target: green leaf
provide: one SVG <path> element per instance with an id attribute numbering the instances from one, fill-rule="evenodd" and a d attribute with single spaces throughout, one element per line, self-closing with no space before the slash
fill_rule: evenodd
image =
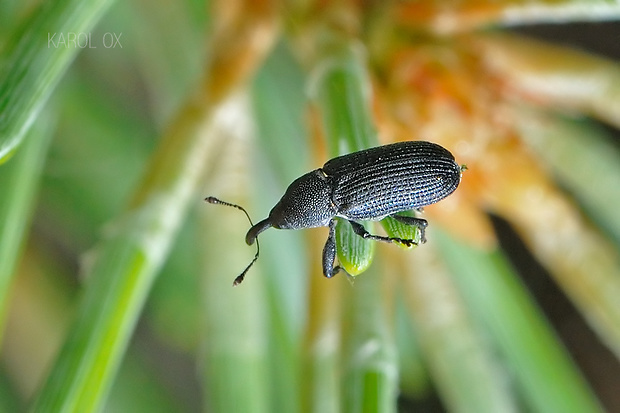
<path id="1" fill-rule="evenodd" d="M 410 239 L 415 241 L 415 244 L 409 245 L 397 242 L 392 244 L 408 250 L 416 248 L 421 242 L 422 236 L 422 232 L 419 227 L 405 224 L 391 217 L 387 217 L 380 221 L 382 226 L 390 238 Z M 401 213 L 400 215 L 409 216 L 414 216 L 413 212 L 410 211 L 405 213 Z"/>
<path id="2" fill-rule="evenodd" d="M 523 108 L 523 116 L 517 117 L 522 138 L 535 150 L 537 155 L 551 170 L 599 224 L 601 230 L 610 234 L 619 246 L 620 244 L 620 217 L 617 211 L 617 205 L 620 205 L 620 191 L 616 189 L 620 180 L 620 152 L 617 146 L 613 144 L 612 137 L 602 128 L 585 119 L 574 119 L 563 117 L 556 117 L 546 114 L 536 114 Z"/>
<path id="3" fill-rule="evenodd" d="M 398 387 L 398 365 L 395 344 L 390 330 L 392 297 L 389 290 L 391 284 L 385 280 L 388 274 L 381 274 L 377 271 L 371 271 L 365 276 L 355 280 L 355 288 L 346 290 L 349 294 L 344 295 L 343 299 L 349 304 L 347 318 L 344 324 L 351 329 L 346 331 L 345 352 L 345 375 L 342 382 L 344 397 L 344 412 L 394 412 Z"/>
<path id="4" fill-rule="evenodd" d="M 338 219 L 336 230 L 336 243 L 338 260 L 343 269 L 351 276 L 356 276 L 367 270 L 370 266 L 373 259 L 376 241 L 366 240 L 355 233 L 347 220 Z M 366 222 L 361 224 L 366 228 L 372 225 Z"/>
<path id="5" fill-rule="evenodd" d="M 2 227 L 0 234 L 0 339 L 2 335 L 9 287 L 30 220 L 36 191 L 53 128 L 47 117 L 43 117 L 36 123 L 34 128 L 28 133 L 27 140 L 17 155 L 0 167 L 0 189 L 3 193 L 0 197 L 0 220 Z"/>
<path id="6" fill-rule="evenodd" d="M 398 291 L 403 295 L 410 310 L 410 317 L 413 323 L 426 366 L 443 403 L 449 411 L 488 413 L 517 411 L 514 397 L 509 386 L 509 372 L 500 362 L 493 344 L 486 339 L 482 330 L 456 285 L 449 270 L 439 255 L 436 241 L 437 235 L 432 226 L 430 234 L 430 241 L 413 252 L 396 251 L 391 255 L 398 259 L 403 282 Z"/>
<path id="7" fill-rule="evenodd" d="M 60 0 L 51 2 L 43 2 L 37 11 L 14 32 L 6 45 L 0 58 L 3 64 L 3 69 L 0 73 L 0 153 L 0 163 L 6 160 L 21 141 L 70 64 L 80 50 L 76 42 L 67 41 L 70 36 L 87 35 L 99 19 L 113 2 L 112 0 Z"/>
<path id="8" fill-rule="evenodd" d="M 489 68 L 523 96 L 545 104 L 555 110 L 577 111 L 586 114 L 615 126 L 620 127 L 620 105 L 616 105 L 620 97 L 620 64 L 615 61 L 572 49 L 503 33 L 492 33 L 474 37 L 474 46 L 483 52 L 484 59 L 488 62 Z M 611 6 L 620 14 L 620 3 Z"/>
<path id="9" fill-rule="evenodd" d="M 196 201 L 196 193 L 203 169 L 217 153 L 213 148 L 219 144 L 216 134 L 204 132 L 216 126 L 215 120 L 222 118 L 206 116 L 213 107 L 203 102 L 198 105 L 190 101 L 168 131 L 154 157 L 147 175 L 136 193 L 128 211 L 121 215 L 109 226 L 107 236 L 91 257 L 91 266 L 87 272 L 88 284 L 80 305 L 78 316 L 45 384 L 39 394 L 34 407 L 34 411 L 91 411 L 99 408 L 106 397 L 153 281 L 166 256 L 189 205 Z"/>
<path id="10" fill-rule="evenodd" d="M 321 56 L 314 70 L 313 87 L 317 96 L 323 118 L 325 132 L 330 156 L 333 157 L 378 145 L 372 122 L 368 93 L 370 86 L 360 57 L 352 45 L 346 42 L 334 40 L 333 44 L 326 47 L 327 55 Z M 374 246 L 353 233 L 350 225 L 345 225 L 339 220 L 336 230 L 336 247 L 341 265 L 352 275 L 357 275 L 365 271 L 372 261 Z"/>
<path id="11" fill-rule="evenodd" d="M 497 251 L 489 253 L 481 251 L 456 241 L 444 233 L 438 233 L 437 238 L 442 248 L 443 256 L 454 274 L 454 279 L 476 316 L 481 320 L 492 335 L 503 355 L 510 365 L 525 400 L 532 410 L 544 412 L 601 412 L 602 408 L 550 327 L 542 313 L 532 304 L 532 300 L 519 282 L 503 256 Z"/>
<path id="12" fill-rule="evenodd" d="M 249 271 L 243 283 L 233 288 L 233 281 L 236 277 L 252 259 L 256 246 L 248 247 L 242 240 L 249 225 L 242 212 L 234 208 L 206 204 L 200 211 L 200 227 L 206 250 L 200 258 L 202 311 L 202 332 L 201 373 L 205 406 L 210 411 L 237 411 L 261 413 L 269 411 L 269 385 L 273 379 L 266 379 L 269 373 L 267 337 L 266 299 L 264 289 L 259 287 L 265 284 L 265 274 L 260 271 L 260 261 Z M 209 186 L 208 194 L 216 193 L 221 198 L 242 202 L 247 195 L 248 158 L 249 154 L 247 142 L 250 131 L 242 127 L 221 129 L 222 142 L 219 147 L 220 155 L 213 165 L 215 170 L 222 171 Z M 228 116 L 231 124 L 242 124 L 248 115 L 247 101 L 241 100 L 229 108 Z"/>

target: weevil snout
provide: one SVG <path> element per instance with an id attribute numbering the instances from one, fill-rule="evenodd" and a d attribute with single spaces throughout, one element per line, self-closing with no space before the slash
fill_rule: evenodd
<path id="1" fill-rule="evenodd" d="M 257 238 L 259 234 L 273 226 L 269 218 L 268 218 L 259 222 L 251 227 L 248 231 L 246 235 L 245 240 L 248 245 L 252 245 Z"/>

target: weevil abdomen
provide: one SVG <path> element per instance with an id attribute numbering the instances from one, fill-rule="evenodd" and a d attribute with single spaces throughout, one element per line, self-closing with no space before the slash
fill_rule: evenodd
<path id="1" fill-rule="evenodd" d="M 433 204 L 446 197 L 456 189 L 460 181 L 461 167 L 456 163 L 452 154 L 441 146 L 429 142 L 415 141 L 391 144 L 357 152 L 335 158 L 327 162 L 322 169 L 331 181 L 332 189 L 332 201 L 338 211 L 337 215 L 352 220 L 377 220 L 389 215 Z"/>

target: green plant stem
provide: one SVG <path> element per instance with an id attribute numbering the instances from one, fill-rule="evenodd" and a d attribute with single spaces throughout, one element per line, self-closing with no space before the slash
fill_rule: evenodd
<path id="1" fill-rule="evenodd" d="M 302 380 L 302 404 L 303 412 L 334 413 L 341 411 L 341 391 L 339 377 L 340 372 L 341 340 L 340 324 L 342 320 L 341 297 L 341 282 L 318 276 L 321 272 L 320 264 L 317 262 L 310 265 L 308 321 L 304 346 L 304 371 L 306 380 Z M 310 244 L 312 248 L 320 248 L 324 242 L 315 238 Z"/>
<path id="2" fill-rule="evenodd" d="M 419 332 L 414 326 L 412 322 L 410 312 L 407 307 L 405 294 L 397 293 L 395 295 L 396 302 L 395 317 L 395 339 L 397 347 L 399 368 L 399 377 L 401 394 L 417 399 L 422 399 L 430 397 L 432 390 L 431 380 L 420 342 Z"/>
<path id="3" fill-rule="evenodd" d="M 377 271 L 371 271 L 356 279 L 354 290 L 350 290 L 349 305 L 350 330 L 347 335 L 346 352 L 346 375 L 343 382 L 344 397 L 344 412 L 395 412 L 398 392 L 398 366 L 394 338 L 391 333 L 393 326 L 391 319 L 392 296 L 389 292 L 391 284 L 384 279 L 390 274 L 381 274 Z"/>
<path id="4" fill-rule="evenodd" d="M 0 343 L 4 329 L 8 292 L 28 224 L 30 220 L 37 183 L 39 179 L 50 139 L 52 135 L 52 126 L 46 117 L 42 117 L 35 125 L 28 134 L 28 139 L 19 153 L 7 163 L 0 167 L 0 189 L 2 193 L 0 204 L 0 220 L 2 227 L 0 234 Z"/>
<path id="5" fill-rule="evenodd" d="M 181 113 L 165 136 L 141 190 L 129 210 L 112 224 L 107 237 L 93 254 L 93 263 L 87 274 L 87 285 L 74 323 L 52 370 L 45 383 L 34 406 L 34 411 L 76 412 L 98 410 L 105 399 L 154 278 L 164 260 L 187 208 L 194 199 L 204 165 L 208 164 L 209 154 L 217 143 L 213 136 L 202 129 L 210 124 L 213 117 L 208 115 L 212 108 L 191 102 Z"/>
<path id="6" fill-rule="evenodd" d="M 620 3 L 616 0 L 538 0 L 534 2 L 515 0 L 507 0 L 500 2 L 492 0 L 482 0 L 474 2 L 461 2 L 452 4 L 447 9 L 444 0 L 432 0 L 424 3 L 413 2 L 410 7 L 407 3 L 396 15 L 404 24 L 418 28 L 426 26 L 439 33 L 454 33 L 470 31 L 480 27 L 487 27 L 491 25 L 517 25 L 554 22 L 589 21 L 600 21 L 604 19 L 617 19 L 620 14 Z"/>
<path id="7" fill-rule="evenodd" d="M 352 294 L 350 312 L 352 330 L 347 345 L 350 350 L 346 361 L 347 377 L 344 383 L 344 409 L 351 412 L 393 412 L 398 387 L 397 366 L 394 343 L 389 331 L 387 294 L 377 294 L 382 288 L 382 280 L 376 273 L 367 275 L 361 280 L 357 281 L 355 290 Z M 316 67 L 315 80 L 329 151 L 330 157 L 378 145 L 370 113 L 369 84 L 360 55 L 353 42 L 344 38 L 339 41 L 335 38 L 333 43 L 324 45 L 326 53 Z M 367 270 L 371 263 L 375 245 L 354 234 L 348 222 L 342 221 L 337 225 L 336 242 L 339 263 L 352 276 Z"/>
<path id="8" fill-rule="evenodd" d="M 0 163 L 6 160 L 20 142 L 66 70 L 80 49 L 75 43 L 59 43 L 60 35 L 66 39 L 70 34 L 88 34 L 99 19 L 113 2 L 112 0 L 58 0 L 60 1 L 42 2 L 40 7 L 13 35 L 7 44 L 2 57 L 3 69 L 0 73 L 0 152 Z"/>
<path id="9" fill-rule="evenodd" d="M 392 255 L 400 264 L 404 282 L 404 298 L 409 308 L 427 364 L 427 368 L 431 371 L 435 385 L 449 411 L 476 412 L 480 413 L 513 412 L 518 411 L 514 398 L 510 393 L 508 374 L 501 366 L 489 342 L 483 339 L 480 332 L 447 269 L 436 251 L 435 231 L 429 227 L 429 242 L 412 252 L 395 251 Z"/>
<path id="10" fill-rule="evenodd" d="M 476 48 L 481 50 L 489 68 L 515 91 L 519 92 L 524 99 L 533 98 L 535 102 L 543 102 L 548 106 L 587 114 L 620 128 L 620 107 L 617 103 L 620 99 L 620 66 L 617 62 L 583 52 L 512 35 L 493 33 L 472 37 Z M 620 5 L 615 6 L 620 12 Z"/>
<path id="11" fill-rule="evenodd" d="M 200 181 L 217 155 L 221 134 L 213 133 L 218 117 L 226 115 L 226 103 L 231 95 L 251 74 L 270 48 L 277 28 L 273 2 L 249 2 L 232 17 L 237 19 L 236 24 L 223 25 L 215 33 L 209 61 L 199 86 L 169 126 L 127 211 L 110 225 L 107 237 L 93 255 L 90 269 L 87 274 L 87 286 L 74 323 L 57 359 L 34 404 L 34 411 L 74 412 L 98 411 L 106 397 L 153 281 L 166 256 L 189 206 L 201 199 L 197 195 Z"/>
<path id="12" fill-rule="evenodd" d="M 536 155 L 542 159 L 551 167 L 552 171 L 579 201 L 599 225 L 602 230 L 608 233 L 620 246 L 620 217 L 617 212 L 617 205 L 620 205 L 620 190 L 615 190 L 620 180 L 620 153 L 611 136 L 603 129 L 591 122 L 583 119 L 574 119 L 539 113 L 523 108 L 517 120 L 522 139 L 536 151 Z"/>
<path id="13" fill-rule="evenodd" d="M 359 51 L 352 44 L 346 43 L 341 45 L 336 44 L 333 51 L 325 56 L 315 69 L 317 93 L 321 107 L 329 151 L 329 155 L 333 157 L 343 154 L 368 148 L 378 144 L 372 121 L 369 98 L 369 81 L 362 65 Z"/>
<path id="14" fill-rule="evenodd" d="M 260 413 L 269 411 L 269 381 L 267 335 L 266 298 L 264 292 L 265 274 L 260 272 L 260 266 L 253 267 L 244 283 L 233 288 L 232 282 L 250 260 L 255 251 L 242 242 L 242 235 L 247 229 L 247 222 L 240 211 L 233 208 L 209 205 L 200 210 L 200 225 L 206 249 L 200 261 L 202 270 L 201 287 L 203 328 L 202 332 L 201 373 L 205 406 L 208 411 L 221 412 L 239 411 Z M 216 194 L 223 199 L 233 200 L 244 205 L 243 199 L 247 197 L 250 148 L 247 141 L 249 130 L 239 127 L 250 117 L 247 100 L 235 99 L 228 108 L 227 123 L 220 125 L 220 133 L 224 138 L 219 149 L 220 153 L 214 163 L 217 179 L 210 180 L 208 192 Z"/>
<path id="15" fill-rule="evenodd" d="M 512 368 L 516 379 L 531 410 L 545 412 L 572 412 L 576 413 L 601 412 L 602 408 L 546 322 L 544 316 L 532 305 L 531 300 L 512 272 L 502 255 L 498 252 L 487 253 L 465 245 L 454 240 L 444 233 L 436 233 L 444 257 L 454 276 L 455 282 L 459 287 L 473 312 L 484 324 L 495 338 L 502 353 Z"/>
<path id="16" fill-rule="evenodd" d="M 321 110 L 330 158 L 378 145 L 373 127 L 368 94 L 369 83 L 360 60 L 359 53 L 351 43 L 334 41 L 334 44 L 325 45 L 327 52 L 316 66 L 314 76 L 316 91 Z M 356 275 L 365 271 L 371 265 L 374 252 L 374 243 L 363 239 L 355 234 L 349 224 L 341 220 L 336 228 L 337 252 L 339 263 L 349 274 Z"/>

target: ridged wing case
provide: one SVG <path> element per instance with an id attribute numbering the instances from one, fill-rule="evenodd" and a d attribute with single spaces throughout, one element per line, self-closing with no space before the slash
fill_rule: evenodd
<path id="1" fill-rule="evenodd" d="M 461 176 L 461 167 L 456 163 L 452 154 L 441 146 L 429 142 L 419 141 L 406 141 L 368 149 L 335 158 L 325 163 L 322 170 L 333 185 L 332 200 L 338 211 L 338 215 L 353 220 L 376 220 L 395 213 L 414 209 L 435 203 L 451 194 L 458 186 Z"/>

